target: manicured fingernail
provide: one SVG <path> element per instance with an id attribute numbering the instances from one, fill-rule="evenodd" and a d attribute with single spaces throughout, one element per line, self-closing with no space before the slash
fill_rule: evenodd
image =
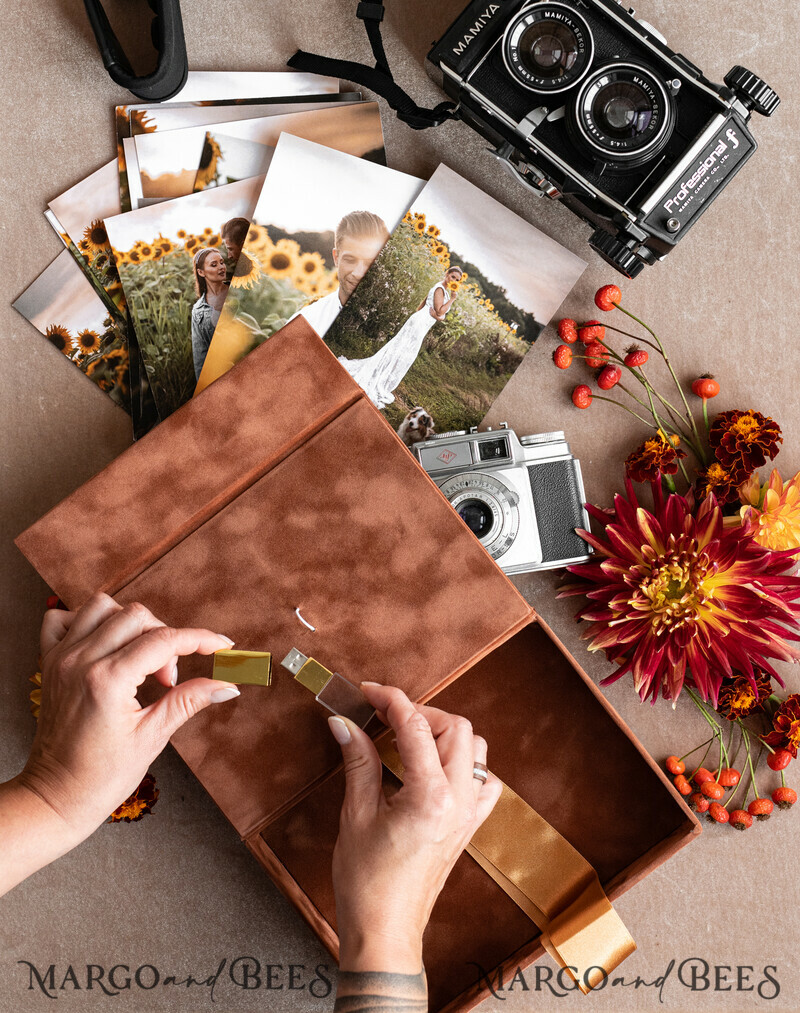
<path id="1" fill-rule="evenodd" d="M 178 668 L 176 663 L 173 668 L 170 679 L 171 686 L 175 686 L 177 684 L 178 676 Z"/>
<path id="2" fill-rule="evenodd" d="M 363 686 L 377 686 L 382 685 L 378 683 L 373 681 L 363 681 L 359 684 Z"/>
<path id="3" fill-rule="evenodd" d="M 351 739 L 351 734 L 346 722 L 339 717 L 333 716 L 328 718 L 328 723 L 333 735 L 339 744 L 342 745 L 349 743 Z"/>
<path id="4" fill-rule="evenodd" d="M 217 636 L 226 641 L 229 645 L 229 646 L 233 646 L 235 642 L 235 641 L 228 637 L 224 635 L 220 634 L 216 634 Z"/>
<path id="5" fill-rule="evenodd" d="M 215 690 L 210 697 L 210 701 L 214 703 L 226 701 L 240 695 L 240 691 L 234 687 L 226 687 Z"/>

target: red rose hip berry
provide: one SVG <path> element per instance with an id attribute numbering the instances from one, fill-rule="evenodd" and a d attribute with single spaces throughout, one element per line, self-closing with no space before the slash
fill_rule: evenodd
<path id="1" fill-rule="evenodd" d="M 568 369 L 572 362 L 573 356 L 571 348 L 566 344 L 560 344 L 555 350 L 553 354 L 553 360 L 556 366 L 560 369 Z"/>
<path id="2" fill-rule="evenodd" d="M 772 770 L 777 771 L 783 770 L 787 767 L 793 758 L 791 752 L 787 749 L 782 749 L 777 750 L 769 755 L 767 761 L 768 765 Z"/>
<path id="3" fill-rule="evenodd" d="M 781 809 L 790 809 L 797 801 L 797 795 L 796 791 L 788 787 L 782 786 L 773 791 L 772 795 L 772 799 L 777 806 Z"/>
<path id="4" fill-rule="evenodd" d="M 694 380 L 691 387 L 693 393 L 697 396 L 706 400 L 714 397 L 718 395 L 720 391 L 720 384 L 710 375 L 705 375 Z"/>
<path id="5" fill-rule="evenodd" d="M 684 775 L 680 774 L 674 778 L 674 784 L 679 793 L 684 796 L 689 796 L 692 792 L 692 788 L 689 782 Z"/>
<path id="6" fill-rule="evenodd" d="M 610 311 L 615 308 L 615 305 L 621 301 L 621 292 L 618 286 L 612 284 L 604 286 L 597 290 L 595 297 L 595 303 L 597 307 L 604 311 Z"/>
<path id="7" fill-rule="evenodd" d="M 714 780 L 703 782 L 700 789 L 703 794 L 708 798 L 716 800 L 721 799 L 724 795 L 725 791 L 722 785 Z"/>
<path id="8" fill-rule="evenodd" d="M 734 768 L 725 768 L 721 771 L 717 781 L 725 788 L 735 787 L 739 782 L 741 778 L 740 772 Z"/>
<path id="9" fill-rule="evenodd" d="M 561 340 L 570 344 L 575 343 L 578 339 L 577 322 L 570 318 L 564 318 L 558 322 L 557 330 L 558 335 Z"/>
<path id="10" fill-rule="evenodd" d="M 632 368 L 640 367 L 647 363 L 649 359 L 647 351 L 632 346 L 628 351 L 624 359 L 625 365 Z"/>
<path id="11" fill-rule="evenodd" d="M 730 814 L 730 825 L 736 829 L 742 831 L 752 826 L 753 818 L 751 814 L 745 810 L 737 809 Z"/>
<path id="12" fill-rule="evenodd" d="M 706 813 L 709 809 L 711 801 L 700 792 L 695 792 L 688 798 L 688 803 L 693 810 L 699 813 Z"/>
<path id="13" fill-rule="evenodd" d="M 675 755 L 671 755 L 666 759 L 665 764 L 667 770 L 674 775 L 683 774 L 686 768 L 684 761 Z"/>
<path id="14" fill-rule="evenodd" d="M 605 327 L 599 321 L 591 320 L 582 326 L 578 328 L 578 337 L 586 346 L 592 342 L 598 340 L 602 341 L 605 336 Z"/>
<path id="15" fill-rule="evenodd" d="M 698 787 L 707 782 L 714 781 L 715 779 L 713 774 L 707 769 L 699 766 L 692 776 L 692 779 Z"/>
<path id="16" fill-rule="evenodd" d="M 582 384 L 575 387 L 572 393 L 572 402 L 577 408 L 586 409 L 592 404 L 592 393 L 590 388 L 586 384 Z"/>
<path id="17" fill-rule="evenodd" d="M 710 804 L 707 818 L 712 821 L 719 823 L 728 823 L 730 816 L 727 810 L 717 802 L 715 801 Z"/>
<path id="18" fill-rule="evenodd" d="M 586 348 L 586 362 L 589 367 L 595 369 L 603 367 L 607 364 L 609 357 L 609 353 L 605 346 L 599 342 L 593 341 L 588 344 Z"/>
<path id="19" fill-rule="evenodd" d="M 602 370 L 597 379 L 598 386 L 603 390 L 610 390 L 620 381 L 622 373 L 619 367 L 615 365 L 607 365 Z"/>
<path id="20" fill-rule="evenodd" d="M 774 804 L 772 800 L 759 797 L 750 802 L 748 806 L 748 812 L 758 820 L 763 821 L 769 819 L 774 808 Z"/>

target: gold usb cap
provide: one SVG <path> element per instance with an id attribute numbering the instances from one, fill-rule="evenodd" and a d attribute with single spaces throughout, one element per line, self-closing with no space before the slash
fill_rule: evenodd
<path id="1" fill-rule="evenodd" d="M 224 649 L 214 653 L 214 658 L 212 678 L 239 684 L 261 685 L 266 686 L 271 685 L 272 663 L 272 655 L 268 652 L 262 652 Z"/>
<path id="2" fill-rule="evenodd" d="M 281 664 L 294 675 L 296 681 L 315 694 L 316 700 L 336 715 L 347 717 L 360 727 L 364 727 L 375 714 L 374 710 L 358 687 L 337 673 L 333 673 L 314 659 L 309 658 L 293 647 Z"/>

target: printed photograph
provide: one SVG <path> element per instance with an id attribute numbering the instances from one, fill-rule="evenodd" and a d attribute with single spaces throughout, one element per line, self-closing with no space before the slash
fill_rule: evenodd
<path id="1" fill-rule="evenodd" d="M 244 240 L 264 178 L 257 177 L 109 218 L 105 224 L 127 301 L 127 305 L 159 416 L 162 420 L 190 399 L 215 325 L 227 293 L 238 253 Z"/>
<path id="2" fill-rule="evenodd" d="M 130 413 L 130 390 L 128 352 L 124 332 L 116 323 L 69 252 L 65 249 L 36 279 L 14 303 L 13 307 L 27 319 L 53 345 L 117 404 Z"/>
<path id="3" fill-rule="evenodd" d="M 273 105 L 241 106 L 192 106 L 176 109 L 167 106 L 156 112 L 147 112 L 144 124 L 138 120 L 130 138 L 123 138 L 127 182 L 132 210 L 145 204 L 178 197 L 194 192 L 196 177 L 202 162 L 207 130 L 217 129 L 227 132 L 241 123 L 341 107 L 346 104 L 352 104 L 360 97 L 352 93 L 310 97 L 316 101 L 277 102 Z M 263 174 L 265 168 L 249 175 Z M 129 141 L 137 148 L 132 152 Z M 166 128 L 162 125 L 166 122 L 173 125 Z M 144 170 L 140 166 L 140 152 Z M 140 178 L 143 170 L 146 178 Z M 246 178 L 240 174 L 236 179 Z"/>
<path id="4" fill-rule="evenodd" d="M 446 167 L 440 165 L 324 337 L 331 350 L 408 444 L 422 438 L 413 422 L 424 416 L 428 434 L 477 426 L 586 266 L 585 262 Z"/>
<path id="5" fill-rule="evenodd" d="M 197 383 L 197 394 L 301 311 L 319 334 L 323 335 L 423 186 L 423 181 L 367 160 L 285 133 L 279 138 L 235 271 L 229 293 Z"/>
<path id="6" fill-rule="evenodd" d="M 112 257 L 104 224 L 104 218 L 121 214 L 118 179 L 117 162 L 112 160 L 50 202 L 45 216 L 71 251 L 78 254 L 82 267 L 99 285 L 120 313 L 124 313 L 125 305 L 121 283 Z"/>
<path id="7" fill-rule="evenodd" d="M 269 153 L 284 132 L 323 144 L 329 147 L 385 164 L 385 152 L 378 103 L 350 103 L 285 115 L 264 117 L 217 124 L 211 131 L 196 128 L 144 134 L 134 138 L 143 199 L 148 200 L 180 195 L 266 173 Z M 251 172 L 252 158 L 242 158 L 242 143 L 259 146 L 260 153 L 255 170 Z"/>
<path id="8" fill-rule="evenodd" d="M 175 97 L 157 106 L 142 104 L 117 106 L 115 116 L 120 197 L 121 211 L 126 212 L 132 210 L 128 190 L 126 158 L 122 141 L 139 133 L 188 125 L 168 119 L 174 112 L 187 107 L 246 107 L 250 105 L 269 104 L 306 97 L 316 97 L 339 94 L 340 85 L 337 79 L 318 75 L 290 72 L 221 72 L 189 71 L 186 85 Z M 233 112 L 220 118 L 229 120 L 237 118 Z M 216 120 L 211 116 L 199 123 L 211 124 Z M 164 121 L 159 120 L 163 109 Z"/>

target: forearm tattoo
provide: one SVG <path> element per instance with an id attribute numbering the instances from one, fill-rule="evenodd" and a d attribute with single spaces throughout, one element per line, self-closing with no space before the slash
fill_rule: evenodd
<path id="1" fill-rule="evenodd" d="M 340 971 L 338 976 L 337 995 L 333 1013 L 426 1013 L 428 1006 L 426 978 L 424 968 L 417 975 L 387 972 L 372 972 Z"/>

